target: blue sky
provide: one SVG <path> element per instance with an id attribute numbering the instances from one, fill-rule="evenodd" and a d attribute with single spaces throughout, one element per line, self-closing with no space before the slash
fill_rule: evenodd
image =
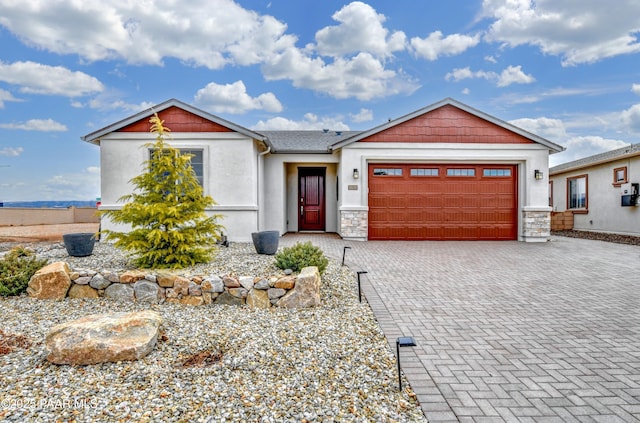
<path id="1" fill-rule="evenodd" d="M 31 0 L 27 2 L 0 0 L 0 200 L 91 200 L 99 195 L 99 148 L 81 141 L 79 137 L 173 97 L 256 131 L 271 129 L 366 129 L 450 97 L 565 146 L 567 151 L 550 157 L 552 165 L 640 142 L 640 4 L 637 0 L 449 0 L 445 2 L 406 0 L 345 1 L 323 0 L 189 0 L 102 0 Z"/>

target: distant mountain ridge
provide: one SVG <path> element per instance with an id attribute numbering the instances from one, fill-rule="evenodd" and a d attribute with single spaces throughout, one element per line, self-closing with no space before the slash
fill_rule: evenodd
<path id="1" fill-rule="evenodd" d="M 96 201 L 81 201 L 73 200 L 71 201 L 29 201 L 7 202 L 0 202 L 6 208 L 67 208 L 72 206 L 79 207 L 96 207 Z"/>

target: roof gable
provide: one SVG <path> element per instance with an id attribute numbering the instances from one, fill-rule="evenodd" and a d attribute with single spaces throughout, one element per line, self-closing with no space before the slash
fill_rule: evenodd
<path id="1" fill-rule="evenodd" d="M 236 132 L 268 144 L 268 139 L 261 134 L 255 132 L 194 107 L 175 99 L 171 99 L 99 130 L 81 137 L 82 141 L 99 144 L 101 137 L 114 132 L 149 132 L 150 128 L 149 119 L 154 113 L 158 113 L 159 117 L 165 121 L 165 125 L 173 132 Z"/>
<path id="2" fill-rule="evenodd" d="M 173 132 L 233 132 L 231 129 L 216 122 L 204 118 L 188 111 L 174 106 L 168 108 L 159 112 L 158 115 L 161 120 L 165 121 L 164 125 L 169 128 Z M 113 132 L 149 132 L 152 126 L 148 118 L 146 117 L 137 121 Z"/>
<path id="3" fill-rule="evenodd" d="M 526 144 L 537 143 L 545 145 L 553 152 L 563 151 L 564 148 L 549 141 L 449 98 L 362 133 L 333 145 L 333 149 L 341 148 L 355 142 L 387 142 L 410 143 L 475 143 Z"/>

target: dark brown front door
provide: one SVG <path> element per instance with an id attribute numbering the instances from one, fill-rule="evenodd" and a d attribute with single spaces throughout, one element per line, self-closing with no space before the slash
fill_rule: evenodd
<path id="1" fill-rule="evenodd" d="M 325 194 L 324 190 L 325 186 L 325 168 L 299 168 L 299 197 L 298 201 L 299 231 L 307 230 L 320 231 L 325 231 Z"/>

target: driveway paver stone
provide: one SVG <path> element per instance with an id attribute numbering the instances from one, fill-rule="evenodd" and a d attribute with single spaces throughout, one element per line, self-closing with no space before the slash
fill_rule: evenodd
<path id="1" fill-rule="evenodd" d="M 363 291 L 393 351 L 397 336 L 413 336 L 418 346 L 402 349 L 402 368 L 430 422 L 623 422 L 640 421 L 640 247 L 556 236 L 546 243 L 500 242 L 349 242 L 332 235 L 288 234 L 282 238 L 281 245 L 291 245 L 298 241 L 310 240 L 332 258 L 341 259 L 344 245 L 352 248 L 346 252 L 346 263 L 354 270 L 368 270 L 361 278 Z"/>

